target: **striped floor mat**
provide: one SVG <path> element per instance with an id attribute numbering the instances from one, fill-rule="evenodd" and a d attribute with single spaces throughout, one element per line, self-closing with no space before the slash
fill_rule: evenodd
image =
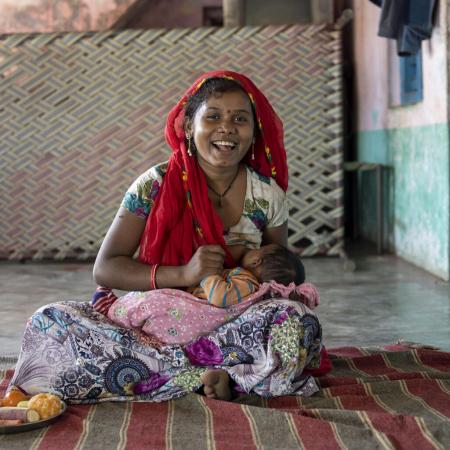
<path id="1" fill-rule="evenodd" d="M 407 348 L 401 345 L 382 348 L 359 348 L 351 347 L 332 349 L 330 353 L 334 368 L 328 376 L 320 378 L 321 392 L 310 398 L 283 397 L 268 399 L 251 396 L 242 397 L 234 402 L 222 402 L 195 395 L 164 403 L 105 403 L 89 406 L 70 406 L 62 418 L 50 427 L 18 434 L 0 435 L 0 447 L 10 450 L 79 449 L 91 450 L 134 449 L 178 449 L 182 450 L 225 449 L 372 449 L 450 449 L 450 353 L 421 348 Z M 12 370 L 0 370 L 0 395 L 3 393 L 12 374 Z"/>

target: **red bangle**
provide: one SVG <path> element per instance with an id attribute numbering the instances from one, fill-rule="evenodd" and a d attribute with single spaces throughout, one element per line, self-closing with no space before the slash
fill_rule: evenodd
<path id="1" fill-rule="evenodd" d="M 151 268 L 151 289 L 153 290 L 157 289 L 156 282 L 156 272 L 159 266 L 159 264 L 153 264 Z"/>

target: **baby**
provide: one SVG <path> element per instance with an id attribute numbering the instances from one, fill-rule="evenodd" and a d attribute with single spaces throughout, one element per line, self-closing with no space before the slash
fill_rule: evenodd
<path id="1" fill-rule="evenodd" d="M 200 282 L 200 286 L 189 288 L 188 292 L 200 299 L 206 299 L 210 305 L 222 308 L 239 303 L 246 297 L 258 290 L 261 282 L 273 280 L 280 284 L 287 286 L 293 282 L 297 286 L 303 283 L 305 279 L 304 267 L 299 256 L 286 248 L 276 244 L 269 244 L 256 249 L 247 249 L 241 258 L 240 266 L 232 269 L 225 269 L 221 275 L 215 275 L 207 276 Z M 98 288 L 94 294 L 91 304 L 96 311 L 107 316 L 110 308 L 118 298 L 110 292 L 107 296 L 103 295 L 103 288 Z"/>
<path id="2" fill-rule="evenodd" d="M 187 290 L 196 297 L 208 300 L 209 304 L 218 307 L 225 307 L 239 303 L 246 297 L 258 290 L 260 283 L 273 280 L 287 286 L 293 281 L 297 286 L 305 281 L 305 270 L 299 256 L 286 248 L 276 244 L 269 244 L 256 249 L 247 250 L 242 257 L 239 266 L 235 268 L 224 270 L 221 275 L 213 275 L 206 277 L 201 281 L 200 286 L 191 288 Z"/>
<path id="3" fill-rule="evenodd" d="M 110 293 L 106 295 L 98 288 L 92 302 L 94 310 L 105 315 L 114 323 L 124 328 L 137 330 L 161 344 L 171 344 L 184 345 L 215 330 L 222 325 L 238 316 L 249 307 L 258 301 L 273 295 L 300 302 L 312 310 L 319 304 L 319 297 L 313 285 L 304 282 L 305 276 L 303 265 L 296 254 L 278 245 L 270 244 L 257 249 L 247 250 L 241 258 L 239 268 L 224 270 L 222 275 L 214 275 L 206 277 L 201 281 L 200 286 L 192 287 L 189 292 L 175 289 L 159 289 L 142 292 L 131 292 L 118 298 Z M 275 280 L 261 287 L 260 282 Z"/>

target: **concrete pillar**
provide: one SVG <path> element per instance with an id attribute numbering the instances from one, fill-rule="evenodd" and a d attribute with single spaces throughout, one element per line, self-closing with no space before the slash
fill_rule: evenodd
<path id="1" fill-rule="evenodd" d="M 332 0 L 310 0 L 311 10 L 312 22 L 317 24 L 320 23 L 330 23 L 334 22 L 334 8 Z"/>
<path id="2" fill-rule="evenodd" d="M 224 27 L 237 27 L 245 25 L 245 0 L 223 0 L 223 9 Z"/>

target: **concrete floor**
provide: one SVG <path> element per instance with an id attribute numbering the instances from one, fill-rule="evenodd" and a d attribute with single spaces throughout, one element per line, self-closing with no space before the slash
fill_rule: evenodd
<path id="1" fill-rule="evenodd" d="M 325 345 L 329 348 L 348 345 L 369 346 L 395 343 L 400 339 L 431 345 L 450 351 L 450 285 L 392 255 L 353 256 L 357 267 L 355 272 L 344 273 L 343 261 L 337 258 L 312 258 L 304 260 L 308 281 L 315 283 L 321 296 L 321 304 L 317 310 L 323 326 Z M 40 305 L 61 300 L 89 300 L 95 287 L 92 277 L 92 263 L 20 263 L 0 262 L 0 355 L 15 355 L 19 352 L 21 336 L 27 319 Z"/>

